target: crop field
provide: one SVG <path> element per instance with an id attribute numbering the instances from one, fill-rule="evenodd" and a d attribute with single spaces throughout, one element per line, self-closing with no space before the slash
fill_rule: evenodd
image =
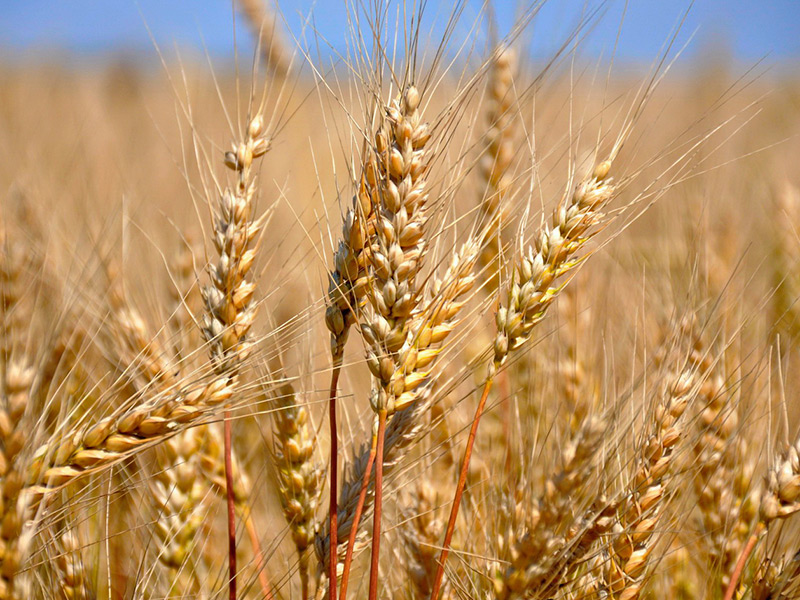
<path id="1" fill-rule="evenodd" d="M 291 35 L 269 7 L 252 0 L 237 5 L 258 50 L 218 64 L 153 48 L 153 66 L 119 59 L 81 66 L 65 62 L 0 60 L 0 600 L 33 599 L 549 599 L 799 599 L 800 591 L 800 375 L 800 80 L 783 70 L 711 60 L 688 68 L 679 61 L 684 32 L 679 28 L 644 68 L 586 55 L 579 48 L 602 13 L 587 11 L 557 49 L 545 59 L 525 51 L 540 3 L 522 8 L 511 32 L 492 27 L 491 12 L 400 2 L 342 3 L 351 16 L 348 55 L 323 60 L 312 36 Z"/>

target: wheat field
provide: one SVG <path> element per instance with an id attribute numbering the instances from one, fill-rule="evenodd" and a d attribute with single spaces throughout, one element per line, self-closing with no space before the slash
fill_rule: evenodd
<path id="1" fill-rule="evenodd" d="M 58 63 L 0 65 L 0 599 L 314 598 L 767 599 L 800 599 L 800 413 L 795 363 L 800 357 L 800 82 L 788 75 L 715 63 L 673 70 L 680 44 L 668 45 L 648 68 L 633 70 L 578 54 L 582 37 L 602 15 L 589 12 L 555 54 L 544 61 L 525 54 L 523 41 L 540 5 L 521 10 L 518 29 L 492 33 L 488 13 L 462 15 L 457 4 L 438 29 L 424 3 L 352 5 L 351 54 L 330 65 L 314 53 L 314 43 L 287 34 L 268 7 L 251 0 L 240 5 L 260 52 L 216 68 L 155 49 L 156 69 L 118 60 L 85 69 Z"/>

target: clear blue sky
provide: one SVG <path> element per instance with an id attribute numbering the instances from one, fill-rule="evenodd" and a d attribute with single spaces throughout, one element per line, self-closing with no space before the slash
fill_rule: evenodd
<path id="1" fill-rule="evenodd" d="M 182 47 L 206 48 L 216 57 L 231 56 L 233 47 L 232 0 L 0 0 L 0 51 L 7 56 L 48 56 L 58 49 L 59 55 L 100 56 L 131 51 L 155 58 L 147 27 L 161 48 Z M 766 56 L 768 64 L 788 62 L 800 63 L 800 0 L 695 0 L 679 38 L 683 41 L 696 32 L 696 36 L 683 60 L 692 60 L 710 47 L 723 46 L 739 61 L 752 62 Z M 617 52 L 621 59 L 650 61 L 657 55 L 664 41 L 689 4 L 689 0 L 630 0 Z M 290 30 L 300 32 L 304 15 L 313 14 L 315 29 L 338 50 L 345 47 L 346 16 L 344 0 L 281 0 L 280 5 Z M 585 0 L 551 0 L 536 21 L 532 33 L 533 45 L 543 52 L 553 48 L 575 21 L 585 5 L 598 3 Z M 611 51 L 625 3 L 621 0 L 611 0 L 607 6 L 607 13 L 584 46 L 584 52 L 593 54 Z M 515 1 L 495 0 L 501 30 L 507 30 L 513 20 Z M 441 14 L 453 3 L 429 0 L 429 15 L 441 23 Z M 252 49 L 247 31 L 240 31 L 239 48 L 244 54 Z M 468 23 L 480 4 L 480 0 L 471 0 L 464 19 Z"/>

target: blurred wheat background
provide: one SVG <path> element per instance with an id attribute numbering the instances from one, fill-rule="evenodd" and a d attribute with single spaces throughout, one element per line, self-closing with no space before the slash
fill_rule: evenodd
<path id="1" fill-rule="evenodd" d="M 250 0 L 209 9 L 193 47 L 172 47 L 169 29 L 145 5 L 139 23 L 145 51 L 87 35 L 93 20 L 72 31 L 85 42 L 69 47 L 64 7 L 6 7 L 0 87 L 0 598 L 553 598 L 800 598 L 800 453 L 797 361 L 800 338 L 800 82 L 790 29 L 800 21 L 792 2 L 752 9 L 752 24 L 775 27 L 774 46 L 691 37 L 707 5 L 675 10 L 668 24 L 654 2 L 651 32 L 638 6 L 626 22 L 615 3 L 506 5 L 401 3 L 272 5 Z"/>

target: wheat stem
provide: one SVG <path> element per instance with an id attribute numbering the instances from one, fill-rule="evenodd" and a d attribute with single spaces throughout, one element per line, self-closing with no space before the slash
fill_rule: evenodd
<path id="1" fill-rule="evenodd" d="M 766 530 L 766 526 L 764 522 L 759 522 L 755 531 L 748 540 L 743 549 L 731 575 L 729 585 L 722 600 L 732 600 L 737 588 L 739 579 L 744 570 L 748 558 L 761 536 Z"/>
<path id="2" fill-rule="evenodd" d="M 229 596 L 230 600 L 236 600 L 237 596 L 236 574 L 237 572 L 236 549 L 236 514 L 234 492 L 231 439 L 231 417 L 230 412 L 226 410 L 224 413 L 224 450 L 226 493 L 227 514 L 229 566 Z"/>
<path id="3" fill-rule="evenodd" d="M 469 464 L 480 420 L 494 379 L 488 377 L 484 384 L 482 395 L 475 412 L 461 465 L 458 482 L 454 495 L 449 518 L 439 562 L 430 596 L 431 600 L 437 600 L 443 579 L 445 564 L 455 528 L 456 521 L 467 478 Z"/>
<path id="4" fill-rule="evenodd" d="M 336 596 L 336 589 L 338 558 L 337 552 L 338 544 L 338 527 L 337 523 L 338 513 L 337 499 L 338 491 L 337 486 L 338 472 L 338 442 L 336 412 L 336 398 L 338 382 L 341 369 L 341 364 L 336 364 L 332 372 L 329 397 L 329 416 L 331 455 L 329 468 L 330 472 L 329 530 L 330 534 L 329 578 L 329 598 L 333 600 Z"/>
<path id="5" fill-rule="evenodd" d="M 343 569 L 341 585 L 340 600 L 346 600 L 346 593 L 349 580 L 349 576 L 359 524 L 366 498 L 374 462 L 376 457 L 378 441 L 377 431 L 373 435 L 368 458 L 355 510 L 355 513 L 348 538 L 348 544 Z"/>
<path id="6" fill-rule="evenodd" d="M 387 410 L 379 409 L 378 414 L 377 449 L 376 460 L 375 492 L 373 522 L 372 547 L 369 587 L 369 600 L 376 600 L 378 592 L 378 580 L 380 545 L 382 507 L 383 467 Z"/>

